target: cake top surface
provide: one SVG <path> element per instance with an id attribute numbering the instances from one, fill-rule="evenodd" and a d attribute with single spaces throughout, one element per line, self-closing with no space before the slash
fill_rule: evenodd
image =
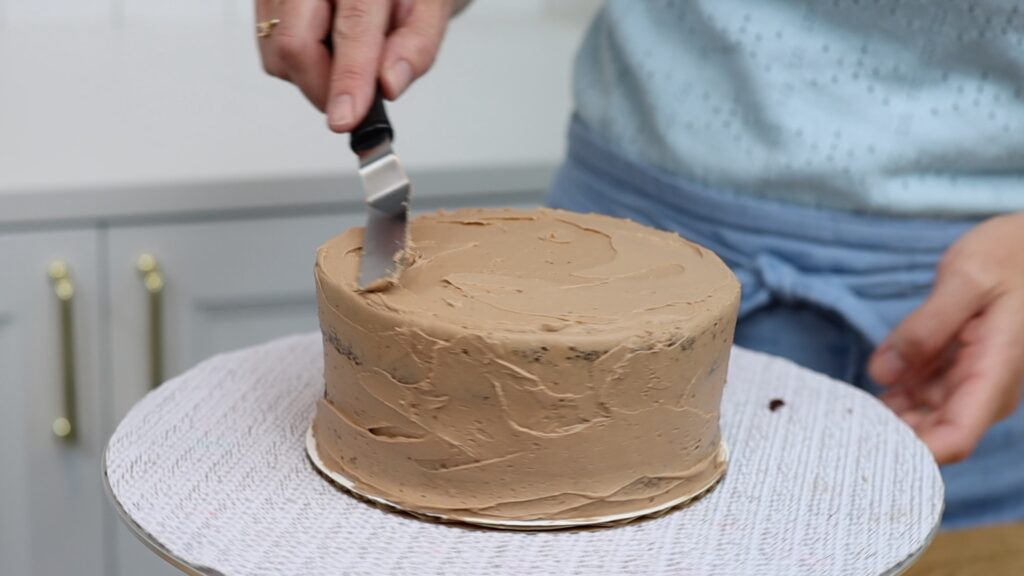
<path id="1" fill-rule="evenodd" d="M 353 228 L 325 243 L 318 253 L 318 266 L 323 279 L 344 292 L 356 294 L 370 306 L 402 314 L 431 317 L 439 322 L 494 333 L 532 333 L 599 334 L 646 327 L 660 330 L 672 325 L 677 330 L 718 313 L 724 300 L 736 299 L 739 286 L 733 274 L 715 254 L 677 235 L 613 217 L 548 209 L 526 210 L 476 208 L 447 212 L 441 211 L 416 217 L 410 224 L 412 264 L 401 274 L 397 284 L 386 291 L 359 293 L 356 285 L 364 228 Z"/>

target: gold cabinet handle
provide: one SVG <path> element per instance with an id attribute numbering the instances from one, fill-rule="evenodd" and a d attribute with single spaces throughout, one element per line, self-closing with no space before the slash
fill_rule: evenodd
<path id="1" fill-rule="evenodd" d="M 76 398 L 73 307 L 74 285 L 70 277 L 69 267 L 66 262 L 59 260 L 51 263 L 48 269 L 48 274 L 59 304 L 60 328 L 60 341 L 62 372 L 62 414 L 54 419 L 51 426 L 53 433 L 62 440 L 70 442 L 75 439 L 77 431 L 77 403 Z"/>
<path id="2" fill-rule="evenodd" d="M 140 255 L 136 263 L 137 269 L 141 275 L 144 287 L 148 294 L 149 334 L 150 388 L 157 388 L 163 381 L 164 364 L 163 321 L 163 304 L 162 300 L 164 285 L 164 278 L 154 255 L 147 253 Z"/>

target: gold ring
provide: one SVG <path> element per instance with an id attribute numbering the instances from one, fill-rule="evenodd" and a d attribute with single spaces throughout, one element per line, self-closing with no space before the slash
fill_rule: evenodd
<path id="1" fill-rule="evenodd" d="M 262 38 L 269 37 L 273 28 L 280 24 L 280 19 L 275 19 L 268 20 L 266 21 L 258 22 L 256 26 L 257 32 L 257 37 Z"/>

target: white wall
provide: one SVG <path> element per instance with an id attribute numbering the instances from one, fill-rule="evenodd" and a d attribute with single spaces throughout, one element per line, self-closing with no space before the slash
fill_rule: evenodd
<path id="1" fill-rule="evenodd" d="M 0 192 L 151 183 L 247 179 L 352 171 L 346 137 L 329 134 L 321 118 L 291 86 L 263 75 L 257 61 L 250 0 L 0 0 Z M 553 163 L 563 154 L 565 122 L 570 109 L 569 88 L 572 55 L 595 0 L 479 0 L 453 22 L 435 70 L 390 108 L 399 138 L 395 146 L 412 169 Z"/>

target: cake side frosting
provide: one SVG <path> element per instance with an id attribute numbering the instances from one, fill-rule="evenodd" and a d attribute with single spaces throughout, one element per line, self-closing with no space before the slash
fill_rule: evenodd
<path id="1" fill-rule="evenodd" d="M 360 293 L 355 285 L 363 230 L 355 228 L 328 242 L 319 250 L 316 271 L 321 325 L 325 344 L 325 395 L 318 405 L 314 428 L 321 459 L 369 492 L 413 510 L 517 519 L 594 517 L 649 507 L 706 487 L 722 474 L 718 414 L 739 298 L 739 285 L 716 255 L 675 235 L 614 218 L 550 210 L 514 211 L 480 209 L 427 215 L 411 222 L 414 261 L 396 286 L 384 292 Z"/>

